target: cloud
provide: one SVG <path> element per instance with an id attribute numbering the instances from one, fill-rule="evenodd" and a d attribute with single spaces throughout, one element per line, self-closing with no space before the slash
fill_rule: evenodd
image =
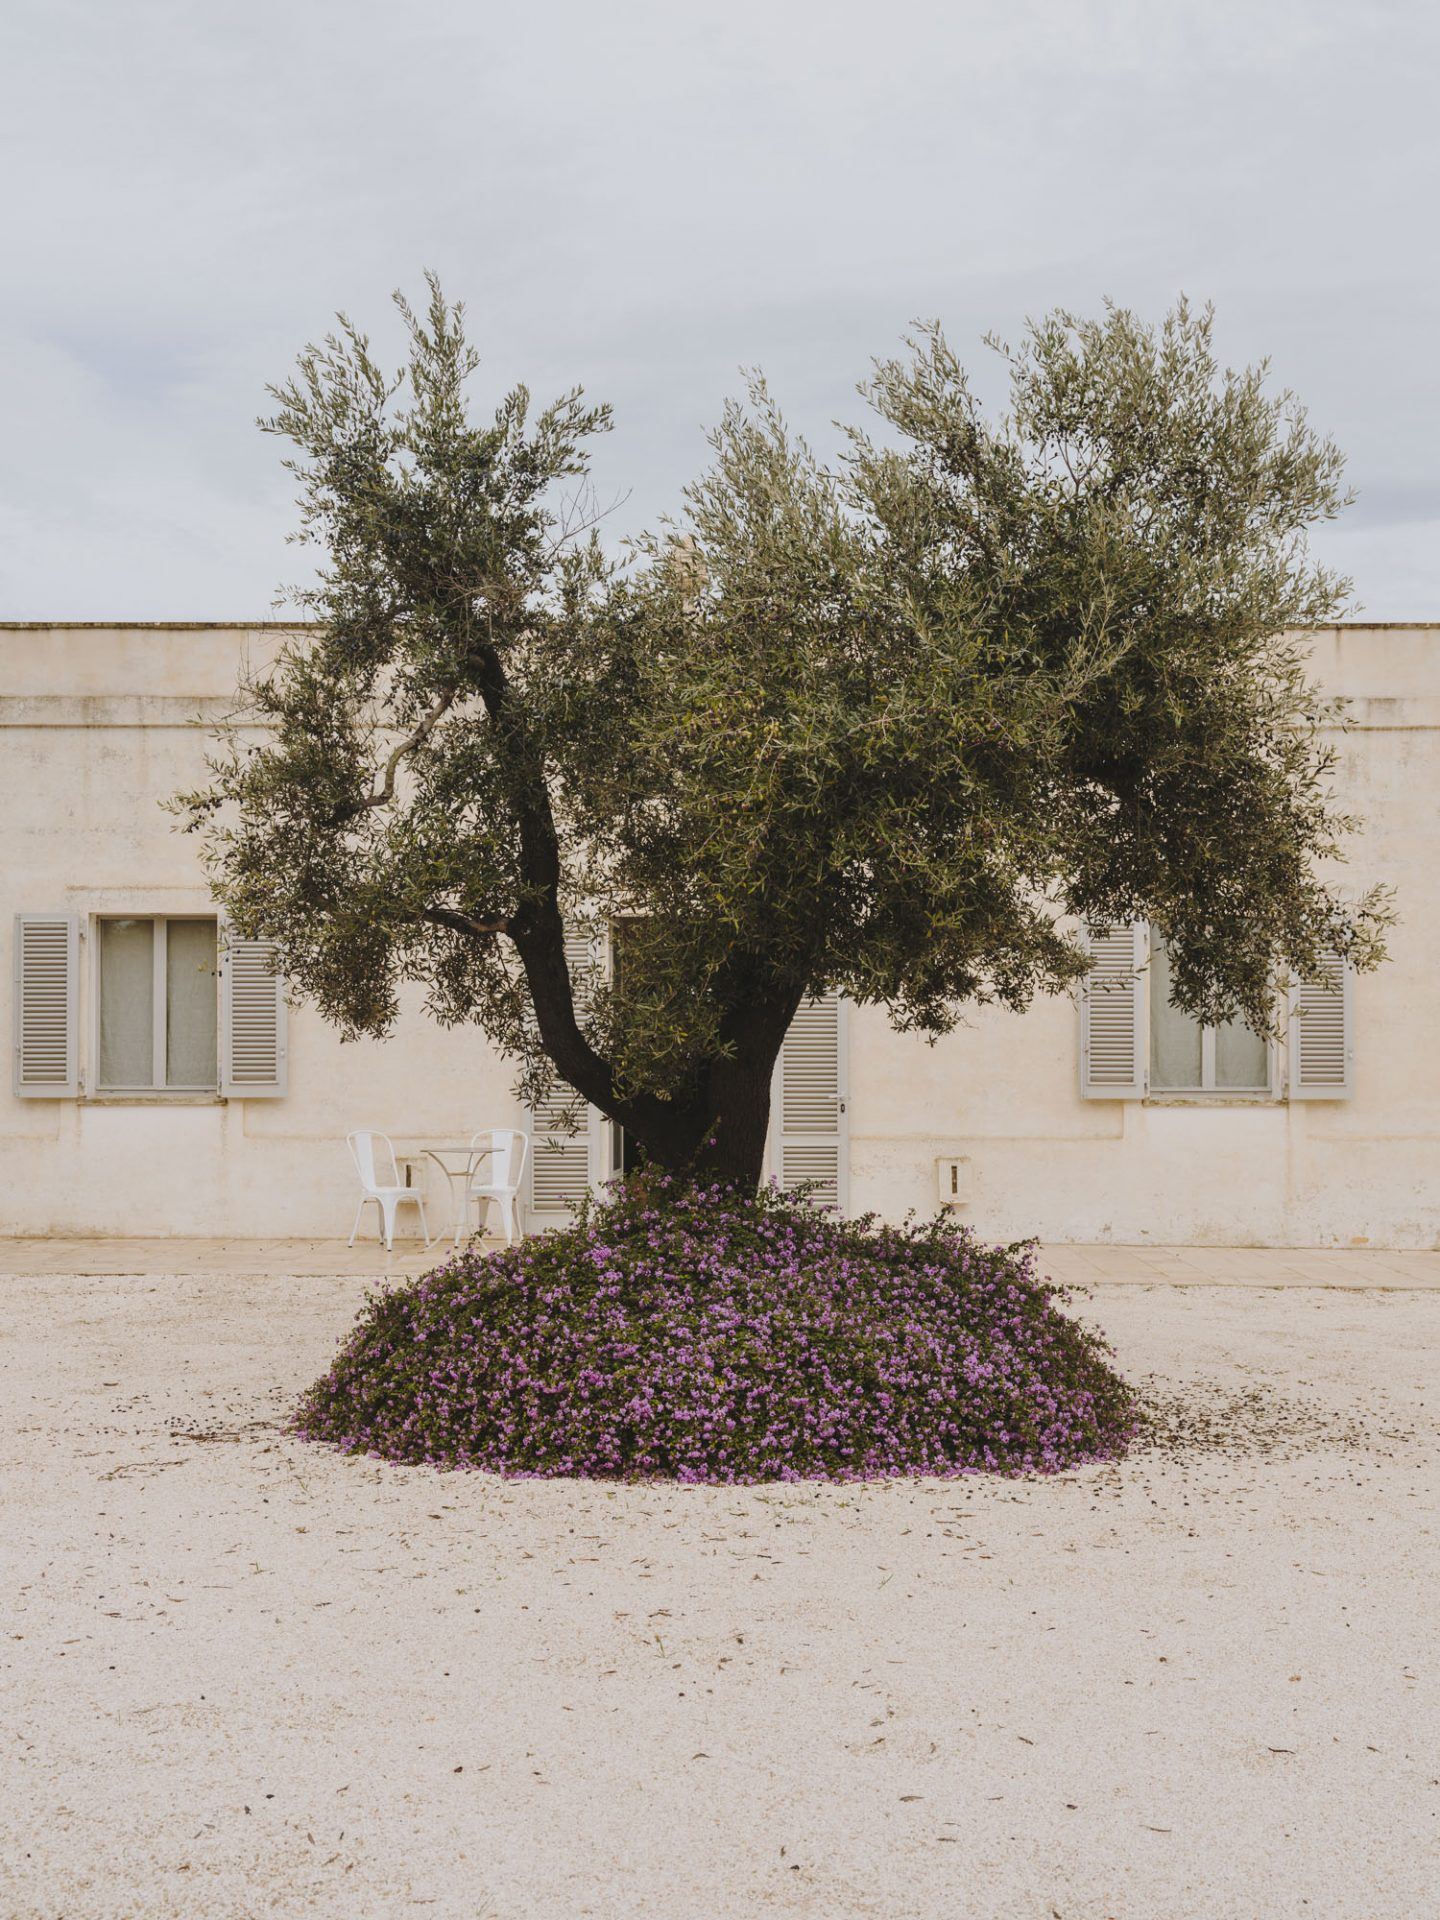
<path id="1" fill-rule="evenodd" d="M 616 404 L 619 426 L 600 454 L 601 492 L 626 495 L 614 532 L 653 521 L 703 459 L 702 431 L 747 364 L 763 364 L 796 424 L 822 444 L 833 415 L 854 412 L 853 385 L 915 315 L 939 314 L 967 357 L 989 326 L 1013 335 L 1027 312 L 1115 297 L 1156 315 L 1182 290 L 1218 301 L 1222 345 L 1237 362 L 1265 354 L 1347 449 L 1365 506 L 1320 541 L 1373 611 L 1440 612 L 1440 555 L 1425 494 L 1440 422 L 1440 385 L 1429 354 L 1440 308 L 1440 270 L 1425 244 L 1439 181 L 1429 93 L 1438 39 L 1428 11 L 1409 6 L 1176 4 L 826 0 L 485 4 L 253 0 L 242 10 L 147 0 L 12 0 L 0 119 L 8 191 L 0 218 L 7 409 L 0 491 L 0 611 L 11 617 L 255 617 L 296 565 L 278 449 L 252 429 L 265 387 L 342 306 L 394 348 L 387 294 L 431 264 L 466 299 L 485 355 L 480 400 L 523 377 L 541 397 L 578 381 Z"/>

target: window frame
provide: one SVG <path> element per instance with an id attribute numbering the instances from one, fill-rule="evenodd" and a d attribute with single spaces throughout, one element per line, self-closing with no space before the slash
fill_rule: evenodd
<path id="1" fill-rule="evenodd" d="M 89 1055 L 93 1064 L 88 1095 L 94 1101 L 221 1100 L 220 918 L 217 914 L 202 912 L 153 913 L 138 908 L 113 910 L 91 915 L 89 927 L 94 958 L 88 971 L 90 992 Z M 126 920 L 147 921 L 152 925 L 152 1038 L 150 1084 L 108 1085 L 101 1082 L 101 1004 L 103 964 L 103 927 L 106 923 Z M 214 926 L 216 943 L 215 1005 L 216 1071 L 213 1083 L 167 1085 L 168 1053 L 168 928 L 171 921 L 204 921 Z"/>
<path id="2" fill-rule="evenodd" d="M 1263 1087 L 1227 1087 L 1214 1084 L 1217 1026 L 1200 1022 L 1201 1049 L 1201 1085 L 1192 1087 L 1156 1087 L 1153 1080 L 1154 1038 L 1153 1024 L 1155 928 L 1148 920 L 1145 924 L 1145 953 L 1143 1003 L 1143 1027 L 1145 1047 L 1145 1099 L 1154 1104 L 1253 1105 L 1281 1103 L 1284 1098 L 1280 1046 L 1274 1032 L 1263 1035 L 1266 1049 L 1266 1080 Z M 1281 1007 L 1277 996 L 1277 1017 Z"/>

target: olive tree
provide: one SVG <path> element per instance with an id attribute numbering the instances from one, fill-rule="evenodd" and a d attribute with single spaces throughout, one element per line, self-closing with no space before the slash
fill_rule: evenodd
<path id="1" fill-rule="evenodd" d="M 519 386 L 485 419 L 466 404 L 478 357 L 435 283 L 423 314 L 397 301 L 409 335 L 407 365 L 391 376 L 350 323 L 305 352 L 264 426 L 293 444 L 301 529 L 320 561 L 293 637 L 250 685 L 203 788 L 179 802 L 204 841 L 215 892 L 241 929 L 277 940 L 291 985 L 349 1035 L 385 1032 L 410 981 L 442 1023 L 475 1022 L 511 1057 L 532 1099 L 557 1075 L 663 1164 L 753 1183 L 761 1172 L 773 1062 L 804 997 L 834 988 L 924 1035 L 943 1034 L 976 1002 L 1023 1010 L 1036 995 L 1073 989 L 1088 965 L 1079 927 L 1149 917 L 1168 935 L 1176 997 L 1197 1016 L 1269 1022 L 1276 982 L 1337 947 L 1365 967 L 1382 956 L 1383 894 L 1342 895 L 1330 875 L 1347 827 L 1329 793 L 1335 714 L 1306 681 L 1303 629 L 1336 616 L 1348 588 L 1308 556 L 1306 531 L 1342 507 L 1340 456 L 1260 369 L 1230 373 L 1214 359 L 1209 315 L 1179 307 L 1156 329 L 1115 308 L 1093 321 L 1053 314 L 1000 352 L 1009 375 L 1008 411 L 989 416 L 938 328 L 923 329 L 861 389 L 875 418 L 827 465 L 791 434 L 762 381 L 726 411 L 675 518 L 616 556 L 602 546 L 586 492 L 589 442 L 610 420 L 576 390 L 537 414 Z M 576 933 L 619 931 L 622 969 L 578 963 Z"/>

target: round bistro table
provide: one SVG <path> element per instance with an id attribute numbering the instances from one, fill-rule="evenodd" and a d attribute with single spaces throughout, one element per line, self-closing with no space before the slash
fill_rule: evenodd
<path id="1" fill-rule="evenodd" d="M 485 1160 L 493 1157 L 493 1148 L 472 1149 L 468 1141 L 423 1142 L 417 1138 L 395 1148 L 397 1162 L 403 1167 L 406 1187 L 418 1185 L 411 1175 L 417 1170 L 423 1172 L 426 1160 L 432 1162 L 445 1177 L 450 1198 L 452 1243 L 457 1246 L 466 1217 L 466 1190 L 469 1174 Z"/>

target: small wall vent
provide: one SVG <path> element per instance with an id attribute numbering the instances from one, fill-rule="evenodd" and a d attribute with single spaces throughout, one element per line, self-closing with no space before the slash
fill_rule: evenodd
<path id="1" fill-rule="evenodd" d="M 962 1157 L 939 1157 L 935 1161 L 938 1199 L 941 1207 L 954 1208 L 968 1205 L 971 1199 L 970 1172 L 969 1159 Z"/>

